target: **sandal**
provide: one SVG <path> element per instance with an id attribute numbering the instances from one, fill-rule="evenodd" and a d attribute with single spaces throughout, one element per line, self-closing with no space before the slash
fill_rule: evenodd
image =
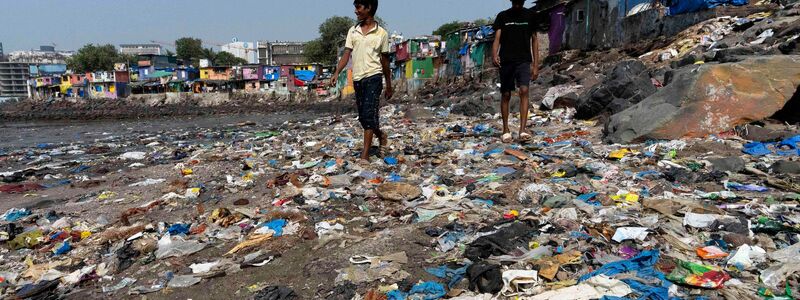
<path id="1" fill-rule="evenodd" d="M 512 134 L 510 133 L 504 133 L 501 137 L 501 141 L 504 143 L 511 143 L 513 138 Z"/>
<path id="2" fill-rule="evenodd" d="M 531 140 L 532 138 L 533 137 L 529 134 L 524 132 L 519 134 L 519 140 L 523 142 L 527 142 Z"/>

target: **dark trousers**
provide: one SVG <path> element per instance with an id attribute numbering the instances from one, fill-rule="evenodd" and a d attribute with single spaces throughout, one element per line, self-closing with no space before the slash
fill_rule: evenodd
<path id="1" fill-rule="evenodd" d="M 381 74 L 377 74 L 354 82 L 354 85 L 356 101 L 359 117 L 359 122 L 364 130 L 380 130 L 379 121 L 380 98 L 383 88 L 383 82 Z"/>

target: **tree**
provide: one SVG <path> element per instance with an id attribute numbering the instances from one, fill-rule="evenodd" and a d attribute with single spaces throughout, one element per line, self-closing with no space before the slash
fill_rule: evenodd
<path id="1" fill-rule="evenodd" d="M 176 53 L 178 58 L 191 63 L 196 66 L 198 65 L 199 59 L 203 58 L 203 53 L 202 40 L 200 39 L 188 37 L 184 37 L 175 41 L 176 49 Z"/>
<path id="2" fill-rule="evenodd" d="M 78 52 L 67 60 L 67 64 L 69 69 L 75 72 L 80 73 L 99 71 L 108 71 L 113 70 L 114 63 L 127 63 L 130 57 L 127 57 L 119 54 L 114 46 L 109 44 L 101 45 L 87 44 L 78 50 Z"/>
<path id="3" fill-rule="evenodd" d="M 340 16 L 334 16 L 325 20 L 319 27 L 319 31 L 320 37 L 307 43 L 304 48 L 304 54 L 308 63 L 313 62 L 327 64 L 336 64 L 339 47 L 344 46 L 347 34 L 350 28 L 356 24 L 355 18 Z M 375 20 L 381 27 L 386 28 L 388 23 L 376 16 Z"/>
<path id="4" fill-rule="evenodd" d="M 324 43 L 321 38 L 318 38 L 308 42 L 304 46 L 304 53 L 306 60 L 306 62 L 310 63 L 317 62 L 325 62 L 328 58 L 326 54 L 326 51 Z"/>
<path id="5" fill-rule="evenodd" d="M 434 35 L 437 35 L 443 37 L 444 37 L 448 34 L 456 31 L 461 29 L 462 25 L 462 22 L 456 21 L 451 21 L 453 22 L 446 23 L 442 25 L 431 33 Z"/>
<path id="6" fill-rule="evenodd" d="M 491 25 L 493 22 L 493 20 L 488 18 L 479 18 L 481 19 L 477 19 L 472 23 L 476 26 L 480 26 Z"/>
<path id="7" fill-rule="evenodd" d="M 316 62 L 326 64 L 335 64 L 336 62 L 338 48 L 344 44 L 348 31 L 356 22 L 353 18 L 341 16 L 334 16 L 325 20 L 319 27 L 319 31 L 320 37 L 305 44 L 304 53 L 308 62 Z"/>
<path id="8" fill-rule="evenodd" d="M 228 52 L 223 51 L 216 54 L 214 61 L 214 66 L 231 66 L 248 64 L 247 60 L 237 57 L 232 54 Z"/>
<path id="9" fill-rule="evenodd" d="M 209 63 L 213 64 L 216 57 L 216 55 L 213 49 L 211 48 L 203 48 L 198 59 L 205 59 L 209 61 Z"/>

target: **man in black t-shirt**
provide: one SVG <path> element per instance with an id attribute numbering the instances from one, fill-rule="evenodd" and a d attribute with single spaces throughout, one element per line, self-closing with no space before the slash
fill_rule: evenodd
<path id="1" fill-rule="evenodd" d="M 531 11 L 524 8 L 524 0 L 511 0 L 513 8 L 500 12 L 497 16 L 494 23 L 495 37 L 492 52 L 494 64 L 500 68 L 501 91 L 502 95 L 501 112 L 503 120 L 503 134 L 501 139 L 505 143 L 511 142 L 512 138 L 508 123 L 511 93 L 519 86 L 520 106 L 520 128 L 519 139 L 524 142 L 530 140 L 531 136 L 527 131 L 528 109 L 529 105 L 528 92 L 530 81 L 538 78 L 538 45 L 535 32 L 536 26 L 535 14 Z"/>

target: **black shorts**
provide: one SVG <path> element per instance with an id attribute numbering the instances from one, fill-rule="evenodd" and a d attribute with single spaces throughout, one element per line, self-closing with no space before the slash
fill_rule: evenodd
<path id="1" fill-rule="evenodd" d="M 523 63 L 519 63 L 501 64 L 500 70 L 501 92 L 503 93 L 515 91 L 516 87 L 529 86 L 531 79 L 531 62 L 525 62 Z"/>
<path id="2" fill-rule="evenodd" d="M 358 81 L 354 81 L 354 85 L 357 108 L 358 108 L 359 121 L 363 129 L 368 130 L 379 130 L 379 119 L 380 99 L 383 87 L 383 79 L 381 74 L 377 74 Z"/>

